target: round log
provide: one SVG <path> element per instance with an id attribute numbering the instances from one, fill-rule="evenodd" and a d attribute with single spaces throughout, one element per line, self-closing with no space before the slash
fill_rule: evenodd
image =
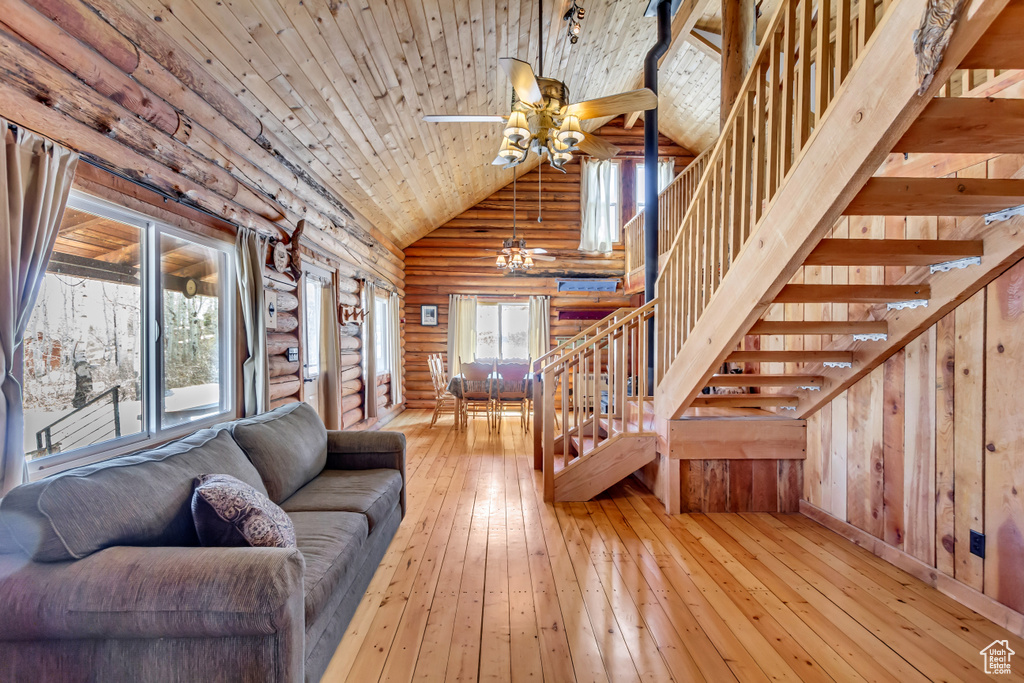
<path id="1" fill-rule="evenodd" d="M 298 403 L 299 401 L 298 396 L 288 396 L 278 399 L 272 400 L 270 403 L 270 409 L 274 409 L 279 407 L 285 405 L 292 403 Z"/>
<path id="2" fill-rule="evenodd" d="M 279 311 L 277 314 L 277 323 L 275 329 L 277 333 L 288 333 L 297 329 L 299 325 L 298 319 L 294 313 L 289 312 Z"/>
<path id="3" fill-rule="evenodd" d="M 347 396 L 361 391 L 363 387 L 363 382 L 359 379 L 342 382 L 341 387 L 341 396 Z"/>
<path id="4" fill-rule="evenodd" d="M 347 368 L 343 368 L 341 374 L 341 381 L 344 382 L 360 378 L 362 373 L 361 367 L 357 366 Z"/>
<path id="5" fill-rule="evenodd" d="M 363 404 L 363 397 L 359 394 L 354 394 L 343 397 L 341 403 L 342 413 L 347 412 L 353 409 L 357 408 Z"/>
<path id="6" fill-rule="evenodd" d="M 339 292 L 354 293 L 359 291 L 359 284 L 358 280 L 349 277 L 339 276 L 337 279 L 337 288 Z"/>
<path id="7" fill-rule="evenodd" d="M 344 428 L 348 428 L 357 424 L 363 420 L 363 412 L 361 407 L 343 413 L 342 418 Z"/>
<path id="8" fill-rule="evenodd" d="M 337 297 L 339 305 L 356 306 L 360 305 L 360 300 L 357 295 L 345 292 L 339 291 Z"/>
<path id="9" fill-rule="evenodd" d="M 360 326 L 353 323 L 347 323 L 339 326 L 339 335 L 343 337 L 355 337 L 359 336 Z"/>
<path id="10" fill-rule="evenodd" d="M 267 333 L 267 352 L 269 356 L 286 354 L 288 348 L 297 347 L 299 343 L 297 335 L 292 334 L 272 333 Z"/>
<path id="11" fill-rule="evenodd" d="M 376 387 L 376 392 L 377 396 L 384 396 L 390 393 L 390 384 L 382 384 Z"/>
<path id="12" fill-rule="evenodd" d="M 302 383 L 298 376 L 292 375 L 286 375 L 288 376 L 274 377 L 269 380 L 269 387 L 271 400 L 293 395 L 298 393 Z"/>
<path id="13" fill-rule="evenodd" d="M 269 357 L 268 361 L 269 369 L 269 376 L 272 378 L 287 375 L 297 375 L 299 368 L 299 362 L 289 362 L 285 356 L 277 355 Z"/>
<path id="14" fill-rule="evenodd" d="M 277 295 L 277 310 L 287 312 L 296 310 L 298 307 L 298 297 L 291 293 L 279 292 Z"/>
<path id="15" fill-rule="evenodd" d="M 343 351 L 350 350 L 358 350 L 362 348 L 362 340 L 357 336 L 353 336 L 349 337 L 342 337 L 338 340 L 339 350 Z"/>
<path id="16" fill-rule="evenodd" d="M 362 358 L 361 353 L 343 353 L 340 357 L 340 366 L 344 368 L 349 366 L 360 365 Z"/>

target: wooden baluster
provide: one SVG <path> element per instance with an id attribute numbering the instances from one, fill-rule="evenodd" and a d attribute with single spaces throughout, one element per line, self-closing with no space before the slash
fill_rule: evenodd
<path id="1" fill-rule="evenodd" d="M 816 52 L 815 117 L 815 126 L 818 126 L 829 105 L 831 97 L 830 79 L 832 66 L 831 62 L 830 37 L 831 7 L 830 0 L 818 0 L 817 48 Z M 867 4 L 873 0 L 865 0 Z"/>
<path id="2" fill-rule="evenodd" d="M 561 453 L 563 464 L 569 461 L 569 426 L 570 414 L 568 398 L 568 381 L 569 377 L 563 365 L 562 373 L 558 376 L 561 380 L 561 404 L 562 426 L 562 448 Z"/>
<path id="3" fill-rule="evenodd" d="M 742 212 L 740 216 L 741 224 L 741 246 L 747 239 L 751 231 L 753 208 L 752 190 L 753 186 L 753 164 L 754 146 L 753 141 L 755 120 L 754 113 L 754 91 L 749 91 L 744 94 L 744 109 L 742 142 L 741 195 Z"/>
<path id="4" fill-rule="evenodd" d="M 859 4 L 858 23 L 858 54 L 864 49 L 874 30 L 875 26 L 875 9 L 874 0 L 861 0 Z"/>
<path id="5" fill-rule="evenodd" d="M 545 370 L 542 376 L 542 408 L 544 412 L 543 423 L 543 461 L 542 469 L 544 484 L 544 501 L 549 502 L 554 502 L 554 394 L 553 389 L 555 376 L 551 370 L 550 364 Z M 564 442 L 567 437 L 562 437 Z"/>
<path id="6" fill-rule="evenodd" d="M 758 71 L 757 76 L 754 80 L 756 97 L 755 104 L 755 111 L 756 119 L 755 130 L 756 140 L 753 161 L 753 172 L 754 172 L 752 197 L 754 206 L 753 223 L 755 227 L 763 214 L 766 185 L 766 159 L 767 147 L 766 142 L 768 124 L 767 120 L 768 112 L 766 100 L 766 87 L 768 64 L 763 61 L 754 66 Z"/>
<path id="7" fill-rule="evenodd" d="M 852 0 L 838 0 L 835 55 L 836 67 L 836 91 L 845 80 L 851 65 L 851 20 Z"/>
<path id="8" fill-rule="evenodd" d="M 595 343 L 592 347 L 591 353 L 593 368 L 593 389 L 591 394 L 593 403 L 592 416 L 592 447 L 596 448 L 598 444 L 601 407 L 601 397 L 600 393 L 601 385 L 600 379 L 601 373 L 601 343 Z"/>
<path id="9" fill-rule="evenodd" d="M 781 66 L 782 35 L 777 31 L 769 38 L 771 46 L 768 91 L 768 142 L 767 196 L 769 200 L 774 196 L 779 184 L 780 157 L 782 153 L 781 132 L 784 124 L 788 125 L 788 121 L 784 122 L 781 117 Z"/>
<path id="10" fill-rule="evenodd" d="M 736 259 L 742 244 L 742 215 L 745 208 L 742 203 L 743 196 L 742 187 L 743 180 L 742 173 L 742 155 L 744 150 L 742 143 L 742 134 L 745 124 L 745 101 L 740 103 L 739 114 L 734 124 L 731 134 L 730 154 L 732 170 L 732 176 L 730 186 L 730 200 L 731 204 L 730 213 L 731 223 L 729 256 L 731 265 Z"/>
<path id="11" fill-rule="evenodd" d="M 794 153 L 794 159 L 802 149 L 809 136 L 811 128 L 812 107 L 811 98 L 811 63 L 812 11 L 811 0 L 801 0 L 798 14 L 800 21 L 799 49 L 797 69 L 798 73 L 797 138 Z"/>
<path id="12" fill-rule="evenodd" d="M 723 278 L 728 270 L 729 264 L 731 225 L 731 183 L 732 165 L 731 146 L 732 131 L 731 127 L 721 133 L 725 137 L 722 141 L 722 161 L 720 211 L 720 218 L 719 281 Z"/>
<path id="13" fill-rule="evenodd" d="M 794 118 L 794 98 L 795 90 L 794 85 L 796 50 L 796 0 L 786 0 L 785 12 L 782 33 L 782 102 L 780 151 L 781 157 L 780 179 L 785 177 L 791 167 L 794 156 L 793 144 L 795 123 Z"/>

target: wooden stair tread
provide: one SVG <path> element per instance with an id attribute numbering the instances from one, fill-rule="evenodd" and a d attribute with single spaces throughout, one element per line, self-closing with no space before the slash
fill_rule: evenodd
<path id="1" fill-rule="evenodd" d="M 864 265 L 887 266 L 907 266 L 930 265 L 983 255 L 983 242 L 979 240 L 939 240 L 857 239 L 828 238 L 821 240 L 805 261 L 803 265 L 828 266 L 851 266 Z"/>
<path id="2" fill-rule="evenodd" d="M 757 335 L 795 335 L 799 336 L 817 334 L 839 336 L 858 334 L 887 334 L 888 326 L 887 321 L 785 321 L 759 320 L 751 328 L 748 334 Z"/>
<path id="3" fill-rule="evenodd" d="M 778 394 L 728 394 L 726 395 L 701 395 L 696 398 L 691 405 L 696 406 L 721 406 L 744 407 L 755 407 L 768 406 L 772 407 L 797 406 L 800 398 L 794 395 Z"/>
<path id="4" fill-rule="evenodd" d="M 820 386 L 824 378 L 819 375 L 797 374 L 765 374 L 744 373 L 740 374 L 717 374 L 712 376 L 707 383 L 707 386 L 716 387 L 776 386 Z"/>

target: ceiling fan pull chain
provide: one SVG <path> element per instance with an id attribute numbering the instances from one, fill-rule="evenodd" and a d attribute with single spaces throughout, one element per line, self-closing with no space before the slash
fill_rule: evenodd
<path id="1" fill-rule="evenodd" d="M 542 223 L 542 198 L 541 194 L 542 190 L 541 176 L 543 165 L 542 163 L 538 165 L 538 223 Z"/>

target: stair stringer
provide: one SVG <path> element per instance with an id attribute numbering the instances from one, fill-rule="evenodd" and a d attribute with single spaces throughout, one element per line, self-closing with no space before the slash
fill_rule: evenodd
<path id="1" fill-rule="evenodd" d="M 554 475 L 554 501 L 559 502 L 581 502 L 590 500 L 602 492 L 653 461 L 657 456 L 657 436 L 652 433 L 633 434 L 621 433 L 602 443 L 582 457 L 576 459 Z"/>

